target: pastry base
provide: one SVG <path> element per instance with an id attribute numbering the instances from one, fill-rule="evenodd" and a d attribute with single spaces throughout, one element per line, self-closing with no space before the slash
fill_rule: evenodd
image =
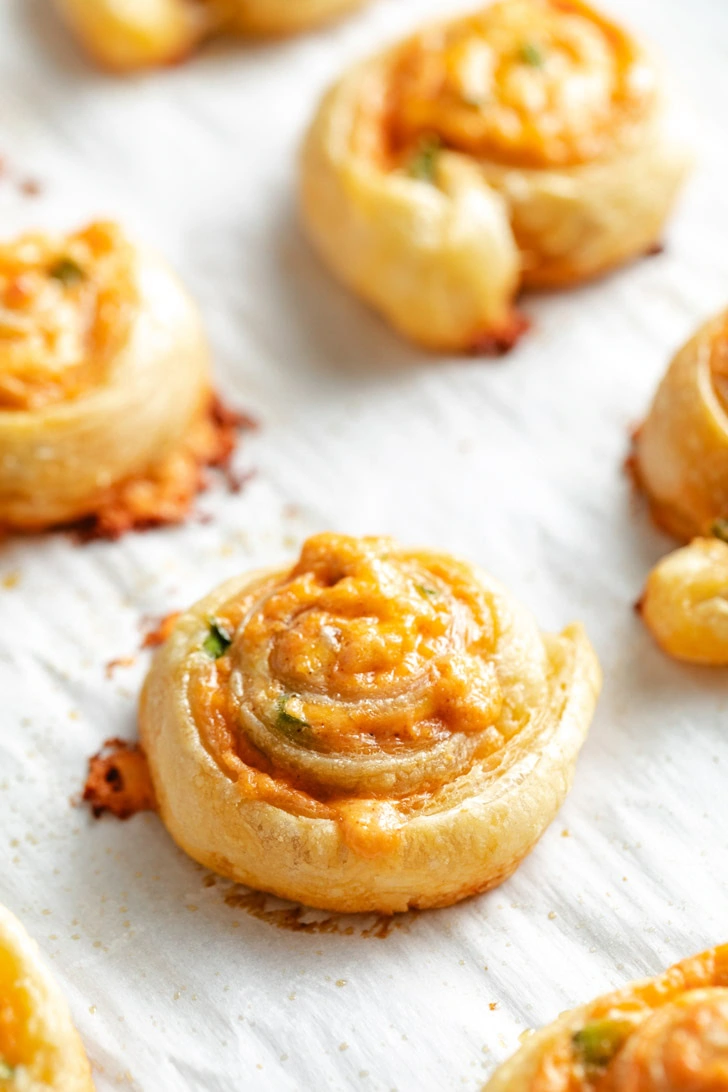
<path id="1" fill-rule="evenodd" d="M 256 427 L 251 417 L 228 409 L 217 396 L 213 395 L 198 418 L 190 427 L 181 445 L 139 475 L 113 485 L 96 500 L 87 515 L 69 524 L 12 523 L 0 526 L 0 534 L 10 532 L 37 533 L 50 530 L 72 529 L 84 541 L 101 538 L 115 540 L 128 532 L 181 523 L 189 516 L 196 496 L 208 486 L 207 468 L 217 468 L 228 474 L 228 479 L 233 489 L 240 488 L 242 482 L 234 480 L 230 472 L 230 463 L 237 446 L 239 429 Z"/>

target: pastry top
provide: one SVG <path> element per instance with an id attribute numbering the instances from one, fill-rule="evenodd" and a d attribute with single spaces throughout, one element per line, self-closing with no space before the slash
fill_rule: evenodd
<path id="1" fill-rule="evenodd" d="M 557 699 L 547 648 L 530 615 L 512 602 L 493 581 L 472 566 L 440 554 L 403 549 L 390 539 L 321 534 L 309 539 L 292 569 L 258 572 L 221 588 L 213 617 L 207 600 L 182 620 L 172 639 L 198 646 L 187 658 L 184 698 L 206 749 L 243 792 L 301 815 L 343 820 L 349 841 L 388 834 L 413 815 L 457 804 L 509 766 L 499 755 L 527 725 L 535 730 Z"/>
<path id="2" fill-rule="evenodd" d="M 528 1038 L 523 1048 L 493 1076 L 487 1092 L 716 1092 L 728 1088 L 728 944 L 679 963 L 657 977 L 632 984 L 562 1016 L 556 1023 Z"/>
<path id="3" fill-rule="evenodd" d="M 0 411 L 32 411 L 77 398 L 106 380 L 111 360 L 126 341 L 138 299 L 133 266 L 133 249 L 113 223 L 95 223 L 62 239 L 34 233 L 0 246 Z"/>
<path id="4" fill-rule="evenodd" d="M 426 29 L 403 45 L 393 67 L 388 108 L 394 147 L 412 148 L 424 139 L 437 139 L 450 149 L 505 165 L 542 168 L 572 166 L 607 156 L 626 143 L 648 117 L 656 101 L 656 76 L 645 54 L 629 34 L 579 0 L 498 0 L 475 14 Z"/>

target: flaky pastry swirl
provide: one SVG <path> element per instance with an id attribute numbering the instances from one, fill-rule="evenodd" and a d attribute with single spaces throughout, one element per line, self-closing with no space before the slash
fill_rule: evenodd
<path id="1" fill-rule="evenodd" d="M 681 962 L 653 979 L 635 982 L 568 1013 L 528 1038 L 515 1056 L 498 1070 L 486 1087 L 487 1092 L 724 1092 L 728 1087 L 728 944 Z"/>
<path id="2" fill-rule="evenodd" d="M 717 666 L 728 666 L 728 544 L 716 538 L 697 538 L 687 546 L 673 552 L 659 562 L 650 574 L 638 606 L 642 619 L 662 649 L 675 658 L 689 662 Z"/>
<path id="3" fill-rule="evenodd" d="M 703 325 L 675 356 L 659 386 L 649 412 L 635 439 L 634 462 L 638 482 L 646 493 L 655 522 L 682 540 L 709 533 L 716 519 L 728 516 L 728 312 L 724 312 Z"/>
<path id="4" fill-rule="evenodd" d="M 442 906 L 498 884 L 514 870 L 553 818 L 570 786 L 575 760 L 589 725 L 601 681 L 597 661 L 580 625 L 569 626 L 560 636 L 542 636 L 530 615 L 480 569 L 442 554 L 402 549 L 393 540 L 324 534 L 308 539 L 294 567 L 253 572 L 226 583 L 181 616 L 150 670 L 141 700 L 140 729 L 163 819 L 174 839 L 193 857 L 222 874 L 277 895 L 331 910 L 396 912 L 411 907 Z"/>
<path id="5" fill-rule="evenodd" d="M 666 135 L 662 99 L 652 64 L 632 37 L 580 0 L 499 0 L 469 16 L 425 28 L 419 34 L 350 70 L 327 94 L 311 126 L 303 149 L 301 181 L 302 215 L 312 241 L 333 271 L 405 335 L 435 350 L 505 349 L 524 327 L 513 314 L 513 297 L 520 286 L 564 286 L 604 272 L 651 248 L 658 239 L 686 169 L 686 156 Z"/>
<path id="6" fill-rule="evenodd" d="M 66 1001 L 42 960 L 36 944 L 8 910 L 0 905 L 0 1091 L 5 1092 L 93 1092 L 90 1068 L 81 1042 L 72 1022 Z"/>
<path id="7" fill-rule="evenodd" d="M 291 33 L 320 24 L 360 5 L 365 0 L 55 0 L 59 11 L 89 52 L 101 65 L 119 72 L 179 62 L 207 38 L 220 33 L 238 33 L 252 35 L 278 35 Z"/>
<path id="8" fill-rule="evenodd" d="M 185 490 L 196 492 L 200 461 L 204 461 L 211 400 L 209 356 L 197 309 L 174 275 L 158 257 L 131 244 L 114 224 L 97 223 L 68 236 L 28 235 L 0 248 L 0 526 L 31 531 L 126 507 L 139 516 L 138 522 L 164 522 L 183 500 Z"/>

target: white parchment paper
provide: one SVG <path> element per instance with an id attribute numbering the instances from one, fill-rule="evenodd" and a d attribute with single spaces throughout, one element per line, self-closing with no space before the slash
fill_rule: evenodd
<path id="1" fill-rule="evenodd" d="M 293 190 L 295 149 L 319 92 L 343 65 L 433 15 L 461 8 L 448 0 L 380 0 L 336 28 L 271 46 L 217 46 L 181 69 L 120 81 L 95 72 L 63 32 L 44 0 L 0 0 L 0 231 L 6 236 L 32 225 L 69 226 L 110 213 L 168 254 L 202 304 L 224 394 L 261 416 L 261 433 L 243 444 L 237 466 L 258 476 L 239 496 L 213 490 L 199 504 L 215 521 L 80 549 L 59 535 L 0 546 L 0 899 L 24 920 L 60 978 L 93 1062 L 99 1092 L 123 1087 L 142 1092 L 474 1090 L 514 1047 L 523 1028 L 552 1019 L 560 1010 L 728 937 L 728 673 L 679 667 L 657 652 L 631 610 L 648 568 L 669 546 L 634 504 L 622 468 L 629 426 L 640 417 L 671 352 L 702 319 L 728 302 L 728 148 L 726 141 L 728 6 L 720 0 L 609 0 L 608 8 L 653 38 L 682 90 L 698 167 L 668 234 L 666 252 L 580 291 L 529 299 L 533 333 L 503 362 L 433 359 L 406 345 L 330 279 L 308 250 L 296 223 Z M 241 569 L 290 557 L 305 535 L 321 529 L 394 534 L 404 541 L 452 550 L 487 566 L 531 606 L 546 628 L 583 618 L 602 659 L 607 683 L 564 811 L 514 878 L 494 893 L 445 911 L 413 916 L 384 939 L 363 935 L 373 919 L 340 921 L 334 933 L 291 932 L 255 918 L 174 847 L 155 816 L 96 822 L 70 802 L 84 780 L 86 759 L 108 735 L 134 735 L 136 694 L 149 659 L 105 677 L 106 662 L 138 651 L 141 617 L 182 607 Z M 40 180 L 41 195 L 22 195 L 17 182 Z"/>

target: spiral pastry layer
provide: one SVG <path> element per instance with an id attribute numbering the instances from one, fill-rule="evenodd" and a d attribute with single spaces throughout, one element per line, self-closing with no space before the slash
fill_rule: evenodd
<path id="1" fill-rule="evenodd" d="M 646 419 L 635 439 L 635 467 L 638 481 L 648 498 L 655 521 L 672 534 L 683 539 L 710 534 L 715 521 L 728 515 L 728 312 L 724 312 L 704 324 L 675 356 L 660 384 Z"/>
<path id="2" fill-rule="evenodd" d="M 67 1004 L 41 958 L 37 946 L 10 912 L 0 905 L 0 1088 L 5 1092 L 94 1092 L 90 1069 L 82 1044 L 72 1023 Z"/>
<path id="3" fill-rule="evenodd" d="M 662 559 L 650 573 L 638 607 L 643 620 L 657 642 L 666 653 L 680 660 L 714 666 L 728 666 L 728 544 L 716 538 L 696 538 L 693 542 Z"/>
<path id="4" fill-rule="evenodd" d="M 530 615 L 480 569 L 442 554 L 404 550 L 390 539 L 326 535 L 310 538 L 293 568 L 255 572 L 228 582 L 181 616 L 150 670 L 141 701 L 140 726 L 162 818 L 176 841 L 192 856 L 220 873 L 281 896 L 332 910 L 388 912 L 447 904 L 498 884 L 515 869 L 554 816 L 570 786 L 575 760 L 589 725 L 599 687 L 599 667 L 581 627 L 571 625 L 559 637 L 541 636 Z"/>
<path id="5" fill-rule="evenodd" d="M 206 460 L 211 402 L 209 356 L 197 309 L 174 275 L 156 256 L 132 246 L 114 224 L 98 223 L 62 239 L 30 234 L 0 248 L 0 526 L 32 531 L 124 508 L 130 524 L 163 522 L 180 516 L 199 486 L 199 465 Z"/>
<path id="6" fill-rule="evenodd" d="M 728 1088 L 728 944 L 682 962 L 653 979 L 636 982 L 561 1016 L 557 1021 L 532 1036 L 508 1063 L 501 1067 L 487 1085 L 487 1092 L 719 1092 Z"/>
<path id="7" fill-rule="evenodd" d="M 657 241 L 687 167 L 686 156 L 666 135 L 661 97 L 652 65 L 639 45 L 624 31 L 579 0 L 499 0 L 470 15 L 431 27 L 349 71 L 327 94 L 313 122 L 303 149 L 301 187 L 302 214 L 312 241 L 334 272 L 408 337 L 433 349 L 506 348 L 523 328 L 514 316 L 513 299 L 518 287 L 567 285 L 601 273 L 647 250 Z"/>
<path id="8" fill-rule="evenodd" d="M 361 5 L 365 0 L 141 0 L 59 0 L 55 1 L 60 13 L 91 56 L 104 67 L 120 72 L 176 63 L 183 59 L 209 37 L 223 33 L 270 35 L 288 34 L 325 22 Z"/>

